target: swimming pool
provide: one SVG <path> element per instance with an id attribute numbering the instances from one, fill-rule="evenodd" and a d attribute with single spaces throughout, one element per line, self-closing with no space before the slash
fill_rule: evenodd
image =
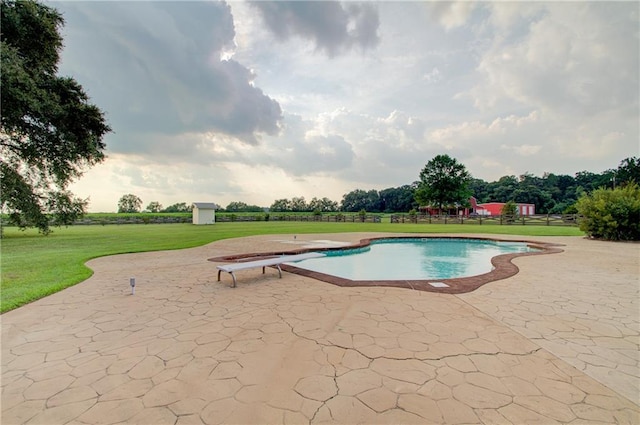
<path id="1" fill-rule="evenodd" d="M 503 254 L 524 253 L 539 251 L 526 243 L 476 239 L 428 238 L 396 238 L 371 241 L 370 245 L 354 249 L 345 249 L 324 251 L 325 257 L 306 260 L 295 263 L 295 267 L 355 281 L 372 280 L 417 280 L 450 279 L 474 276 L 490 272 L 494 268 L 490 259 Z"/>
<path id="2" fill-rule="evenodd" d="M 516 257 L 561 253 L 562 244 L 524 240 L 510 240 L 472 236 L 421 236 L 384 236 L 361 239 L 359 243 L 340 248 L 328 248 L 326 242 L 317 247 L 304 247 L 300 249 L 284 251 L 258 252 L 229 255 L 208 259 L 215 262 L 236 262 L 311 252 L 321 252 L 327 255 L 326 262 L 321 266 L 317 262 L 313 269 L 307 268 L 312 262 L 283 263 L 280 267 L 284 271 L 343 287 L 391 287 L 450 294 L 459 294 L 472 291 L 489 282 L 508 278 L 517 274 L 519 269 L 512 261 Z M 409 260 L 409 254 L 404 254 L 398 249 L 389 255 L 381 255 L 369 264 L 360 263 L 361 256 L 368 252 L 376 252 L 388 244 L 391 248 L 395 242 L 410 242 L 418 245 L 417 252 L 421 254 L 419 259 Z M 339 257 L 358 262 L 345 268 L 361 270 L 367 273 L 353 279 L 340 276 L 341 272 L 333 267 L 339 267 L 338 263 L 333 264 L 334 260 L 341 261 Z M 483 245 L 486 251 L 473 260 L 460 260 L 456 258 L 460 253 L 455 254 L 445 248 L 447 241 L 453 242 L 447 246 L 463 251 L 465 258 Z M 423 274 L 428 268 L 423 257 L 430 258 L 430 262 L 439 264 L 441 269 L 455 272 L 447 275 Z M 416 267 L 421 273 L 421 278 L 408 273 Z M 471 241 L 471 245 L 457 243 Z M 448 279 L 441 276 L 456 276 Z"/>

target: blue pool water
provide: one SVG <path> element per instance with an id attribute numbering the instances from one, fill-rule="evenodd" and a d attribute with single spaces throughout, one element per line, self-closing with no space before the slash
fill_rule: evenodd
<path id="1" fill-rule="evenodd" d="M 325 251 L 326 257 L 306 260 L 295 263 L 296 267 L 353 280 L 413 280 L 446 279 L 479 275 L 492 270 L 491 258 L 503 254 L 528 252 L 537 250 L 521 242 L 507 242 L 471 239 L 427 238 L 409 238 L 405 239 L 390 239 L 373 241 L 369 246 L 363 248 L 331 251 Z"/>

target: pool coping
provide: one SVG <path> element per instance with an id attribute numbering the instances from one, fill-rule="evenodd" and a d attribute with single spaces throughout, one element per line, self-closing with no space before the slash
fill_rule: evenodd
<path id="1" fill-rule="evenodd" d="M 404 236 L 385 236 L 361 239 L 360 242 L 346 246 L 340 247 L 305 248 L 292 250 L 230 255 L 211 258 L 207 261 L 218 262 L 239 262 L 270 258 L 285 255 L 292 255 L 305 253 L 356 249 L 368 246 L 374 241 L 379 240 L 402 239 L 469 239 L 502 242 L 521 242 L 540 250 L 535 252 L 512 253 L 504 254 L 492 257 L 491 262 L 494 268 L 492 271 L 475 276 L 447 279 L 405 280 L 353 280 L 306 269 L 289 264 L 283 264 L 279 267 L 285 271 L 342 287 L 393 287 L 448 294 L 459 294 L 473 291 L 487 283 L 508 278 L 516 275 L 520 269 L 511 261 L 518 257 L 559 253 L 564 251 L 558 247 L 562 244 L 525 240 L 504 239 L 484 237 L 452 236 L 421 236 Z M 443 283 L 447 285 L 443 287 L 432 286 L 432 283 Z"/>

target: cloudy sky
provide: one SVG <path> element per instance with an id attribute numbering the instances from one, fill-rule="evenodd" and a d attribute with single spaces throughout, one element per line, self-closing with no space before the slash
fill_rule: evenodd
<path id="1" fill-rule="evenodd" d="M 60 74 L 74 76 L 105 114 L 114 131 L 106 137 L 108 159 L 87 172 L 72 188 L 77 195 L 90 198 L 90 211 L 115 211 L 121 195 L 135 193 L 147 204 L 155 200 L 166 206 L 178 202 L 215 202 L 223 206 L 234 200 L 268 207 L 276 198 L 326 197 L 339 202 L 344 194 L 355 189 L 381 189 L 413 183 L 426 163 L 437 154 L 447 154 L 461 161 L 474 177 L 492 182 L 505 175 L 598 172 L 617 167 L 622 159 L 639 154 L 639 2 L 328 2 L 168 2 L 80 2 L 48 2 L 66 18 Z"/>

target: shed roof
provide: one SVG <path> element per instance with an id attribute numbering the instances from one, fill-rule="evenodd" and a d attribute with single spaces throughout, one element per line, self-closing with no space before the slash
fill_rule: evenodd
<path id="1" fill-rule="evenodd" d="M 195 202 L 194 201 L 193 206 L 199 209 L 211 209 L 215 210 L 217 206 L 215 203 L 198 202 Z"/>

